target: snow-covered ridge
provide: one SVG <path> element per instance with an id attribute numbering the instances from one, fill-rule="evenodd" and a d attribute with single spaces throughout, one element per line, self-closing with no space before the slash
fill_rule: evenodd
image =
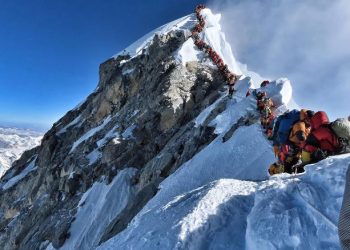
<path id="1" fill-rule="evenodd" d="M 350 162 L 350 155 L 336 156 L 307 167 L 306 173 L 297 176 L 279 175 L 270 178 L 267 172 L 268 167 L 275 159 L 271 145 L 261 128 L 254 95 L 246 96 L 247 91 L 254 89 L 254 82 L 245 71 L 235 59 L 221 31 L 219 15 L 213 15 L 209 9 L 203 11 L 207 24 L 201 35 L 222 57 L 233 71 L 241 70 L 243 75 L 235 86 L 235 92 L 232 99 L 228 99 L 215 72 L 209 67 L 198 67 L 204 64 L 214 67 L 202 52 L 197 50 L 190 38 L 178 51 L 179 45 L 167 55 L 166 64 L 177 58 L 177 67 L 191 77 L 178 79 L 188 81 L 187 85 L 170 84 L 176 91 L 164 93 L 178 97 L 175 92 L 184 86 L 199 86 L 198 94 L 203 90 L 202 79 L 210 87 L 205 94 L 207 98 L 197 98 L 196 114 L 191 107 L 184 113 L 192 117 L 183 124 L 180 119 L 170 128 L 179 131 L 168 138 L 161 147 L 146 142 L 158 139 L 163 130 L 158 130 L 158 112 L 171 120 L 172 110 L 163 112 L 148 94 L 169 81 L 155 81 L 153 86 L 145 84 L 146 97 L 135 96 L 136 102 L 127 102 L 124 111 L 115 106 L 109 110 L 109 102 L 123 96 L 112 90 L 121 83 L 106 80 L 94 98 L 88 98 L 86 103 L 63 119 L 52 135 L 46 136 L 41 149 L 55 147 L 55 154 L 42 150 L 27 157 L 25 162 L 6 175 L 6 180 L 2 184 L 2 214 L 6 214 L 6 221 L 0 223 L 8 227 L 0 232 L 0 244 L 5 249 L 21 248 L 28 249 L 138 249 L 339 249 L 335 224 L 340 207 L 345 171 Z M 111 74 L 120 73 L 128 87 L 136 72 L 131 66 L 143 61 L 139 53 L 146 53 L 155 33 L 153 32 L 124 51 L 136 60 L 125 64 L 117 60 L 110 60 Z M 282 78 L 257 91 L 265 91 L 279 107 L 278 112 L 282 112 L 292 107 L 292 86 L 288 79 Z M 194 25 L 195 17 L 191 15 L 159 28 L 156 33 L 163 35 L 172 30 L 183 29 L 186 33 Z M 203 71 L 208 77 L 198 77 L 187 69 Z M 147 76 L 164 76 L 162 67 L 160 73 L 147 72 Z M 149 64 L 156 69 L 158 60 Z M 149 153 L 149 159 L 137 159 Z M 175 97 L 168 104 L 177 104 Z M 152 105 L 150 109 L 145 108 L 149 101 Z M 36 213 L 50 215 L 43 218 Z M 155 92 L 158 97 L 165 92 Z M 144 82 L 145 78 L 134 78 Z M 185 91 L 190 96 L 192 91 Z"/>
<path id="2" fill-rule="evenodd" d="M 99 182 L 94 184 L 83 196 L 78 206 L 78 210 L 75 221 L 73 223 L 71 229 L 71 236 L 60 249 L 90 249 L 98 246 L 100 240 L 109 224 L 122 210 L 127 204 L 129 198 L 135 194 L 134 189 L 129 184 L 130 180 L 134 175 L 137 169 L 127 168 L 129 169 L 122 170 L 114 180 L 108 185 Z M 105 202 L 107 201 L 114 201 L 112 202 Z"/>
<path id="3" fill-rule="evenodd" d="M 307 166 L 305 174 L 293 175 L 285 174 L 269 177 L 267 167 L 275 160 L 270 142 L 266 138 L 258 122 L 251 125 L 239 127 L 228 141 L 222 143 L 222 138 L 232 125 L 250 113 L 256 112 L 256 99 L 250 95 L 247 99 L 243 94 L 248 86 L 249 78 L 245 78 L 237 84 L 238 89 L 233 99 L 227 102 L 226 110 L 217 116 L 210 125 L 216 128 L 217 138 L 160 184 L 160 190 L 156 195 L 129 224 L 128 228 L 102 245 L 99 249 L 112 249 L 116 246 L 126 249 L 283 249 L 339 249 L 337 223 L 345 182 L 345 174 L 350 162 L 350 154 L 331 157 L 319 163 Z M 263 88 L 280 107 L 281 112 L 288 108 L 288 102 L 292 100 L 290 82 L 286 79 L 280 79 Z M 205 110 L 198 117 L 196 126 L 200 126 L 209 112 Z M 215 107 L 208 107 L 209 111 Z"/>
<path id="4" fill-rule="evenodd" d="M 25 129 L 11 128 L 6 128 L 0 127 L 0 178 L 6 171 L 6 170 L 10 168 L 12 163 L 20 157 L 23 152 L 32 148 L 39 145 L 42 138 L 42 133 L 30 130 Z"/>
<path id="5" fill-rule="evenodd" d="M 232 100 L 227 100 L 223 96 L 202 112 L 195 120 L 195 126 L 201 126 L 217 105 L 226 101 L 226 109 L 215 118 L 209 125 L 214 127 L 217 138 L 161 183 L 159 191 L 133 220 L 125 230 L 100 246 L 99 249 L 113 249 L 117 246 L 123 249 L 339 249 L 337 230 L 337 223 L 345 181 L 345 173 L 350 163 L 350 155 L 336 156 L 306 167 L 306 173 L 295 176 L 285 174 L 269 177 L 266 169 L 275 159 L 270 142 L 266 138 L 259 123 L 239 127 L 224 144 L 222 139 L 232 126 L 240 120 L 256 113 L 256 101 L 253 96 L 245 97 L 246 90 L 254 86 L 250 78 L 243 78 L 237 85 L 237 90 Z M 230 65 L 231 69 L 239 64 L 234 58 L 230 49 L 220 32 L 219 16 L 213 16 L 209 10 L 204 10 L 208 24 L 201 37 L 216 50 Z M 292 87 L 288 79 L 278 79 L 263 89 L 279 108 L 277 112 L 282 112 L 295 106 L 292 97 Z M 203 61 L 203 55 L 196 50 L 192 40 L 187 40 L 177 54 L 177 60 L 184 64 L 190 61 Z M 260 75 L 254 74 L 255 79 Z"/>
<path id="6" fill-rule="evenodd" d="M 167 202 L 160 203 L 136 218 L 126 230 L 101 246 L 99 249 L 112 249 L 116 246 L 126 249 L 267 249 L 339 249 L 339 245 L 337 233 L 337 223 L 345 182 L 345 174 L 350 162 L 350 154 L 329 158 L 316 164 L 308 166 L 305 174 L 294 176 L 286 174 L 274 177 L 269 180 L 261 182 L 243 181 L 232 179 L 220 179 L 172 198 Z"/>
<path id="7" fill-rule="evenodd" d="M 205 29 L 199 35 L 200 39 L 204 41 L 205 43 L 210 44 L 214 51 L 216 51 L 228 66 L 231 71 L 238 75 L 242 75 L 242 72 L 232 52 L 231 46 L 229 44 L 226 40 L 225 35 L 222 31 L 220 23 L 221 18 L 221 14 L 213 14 L 210 9 L 204 9 L 201 13 L 206 22 Z M 188 39 L 182 46 L 179 50 L 175 56 L 178 61 L 184 65 L 188 62 L 195 61 L 199 61 L 206 64 L 213 65 L 210 61 L 204 62 L 208 57 L 204 53 L 197 49 L 194 43 L 193 39 Z"/>
<path id="8" fill-rule="evenodd" d="M 164 25 L 150 32 L 142 37 L 138 40 L 122 51 L 113 56 L 115 58 L 119 56 L 120 55 L 128 55 L 132 58 L 136 56 L 141 54 L 144 49 L 147 49 L 150 44 L 151 44 L 152 40 L 156 34 L 166 34 L 172 31 L 179 30 L 189 31 L 195 24 L 196 20 L 195 16 L 192 14 L 187 16 L 186 16 L 174 21 Z"/>

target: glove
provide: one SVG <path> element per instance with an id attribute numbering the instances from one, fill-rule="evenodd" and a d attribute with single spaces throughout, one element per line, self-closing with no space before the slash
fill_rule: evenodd
<path id="1" fill-rule="evenodd" d="M 349 142 L 346 139 L 342 138 L 338 138 L 339 144 L 339 150 L 338 148 L 337 153 L 342 154 L 347 152 L 347 147 L 349 146 Z"/>
<path id="2" fill-rule="evenodd" d="M 327 152 L 324 151 L 318 148 L 315 152 L 312 153 L 312 159 L 316 161 L 317 162 L 322 160 L 326 158 L 327 158 Z"/>
<path id="3" fill-rule="evenodd" d="M 298 165 L 294 165 L 292 168 L 292 172 L 295 173 L 303 173 L 305 171 L 304 168 L 304 164 L 296 164 Z"/>

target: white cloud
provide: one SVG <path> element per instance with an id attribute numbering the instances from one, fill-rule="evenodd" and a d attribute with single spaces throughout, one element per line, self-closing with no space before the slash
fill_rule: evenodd
<path id="1" fill-rule="evenodd" d="M 223 14 L 223 28 L 233 48 L 236 57 L 243 63 L 247 64 L 250 69 L 267 77 L 276 78 L 285 76 L 291 79 L 295 93 L 294 97 L 300 106 L 317 110 L 326 110 L 332 118 L 350 115 L 350 97 L 350 0 L 335 0 L 331 1 L 325 0 L 239 0 L 235 1 L 223 0 L 213 0 L 208 4 L 211 8 Z"/>

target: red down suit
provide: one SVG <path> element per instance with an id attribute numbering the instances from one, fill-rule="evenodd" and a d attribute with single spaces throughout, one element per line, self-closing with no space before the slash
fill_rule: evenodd
<path id="1" fill-rule="evenodd" d="M 331 129 L 329 127 L 329 120 L 326 113 L 322 111 L 318 111 L 310 120 L 311 130 L 311 134 L 304 147 L 305 150 L 312 153 L 318 148 L 329 153 L 334 153 L 339 148 L 339 144 L 338 139 Z"/>

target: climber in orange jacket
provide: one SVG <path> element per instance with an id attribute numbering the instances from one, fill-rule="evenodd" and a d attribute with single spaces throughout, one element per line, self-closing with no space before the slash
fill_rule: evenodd
<path id="1" fill-rule="evenodd" d="M 289 141 L 300 148 L 307 139 L 311 131 L 311 128 L 309 124 L 308 124 L 304 121 L 300 121 L 296 123 L 295 123 L 292 128 L 289 137 Z"/>

